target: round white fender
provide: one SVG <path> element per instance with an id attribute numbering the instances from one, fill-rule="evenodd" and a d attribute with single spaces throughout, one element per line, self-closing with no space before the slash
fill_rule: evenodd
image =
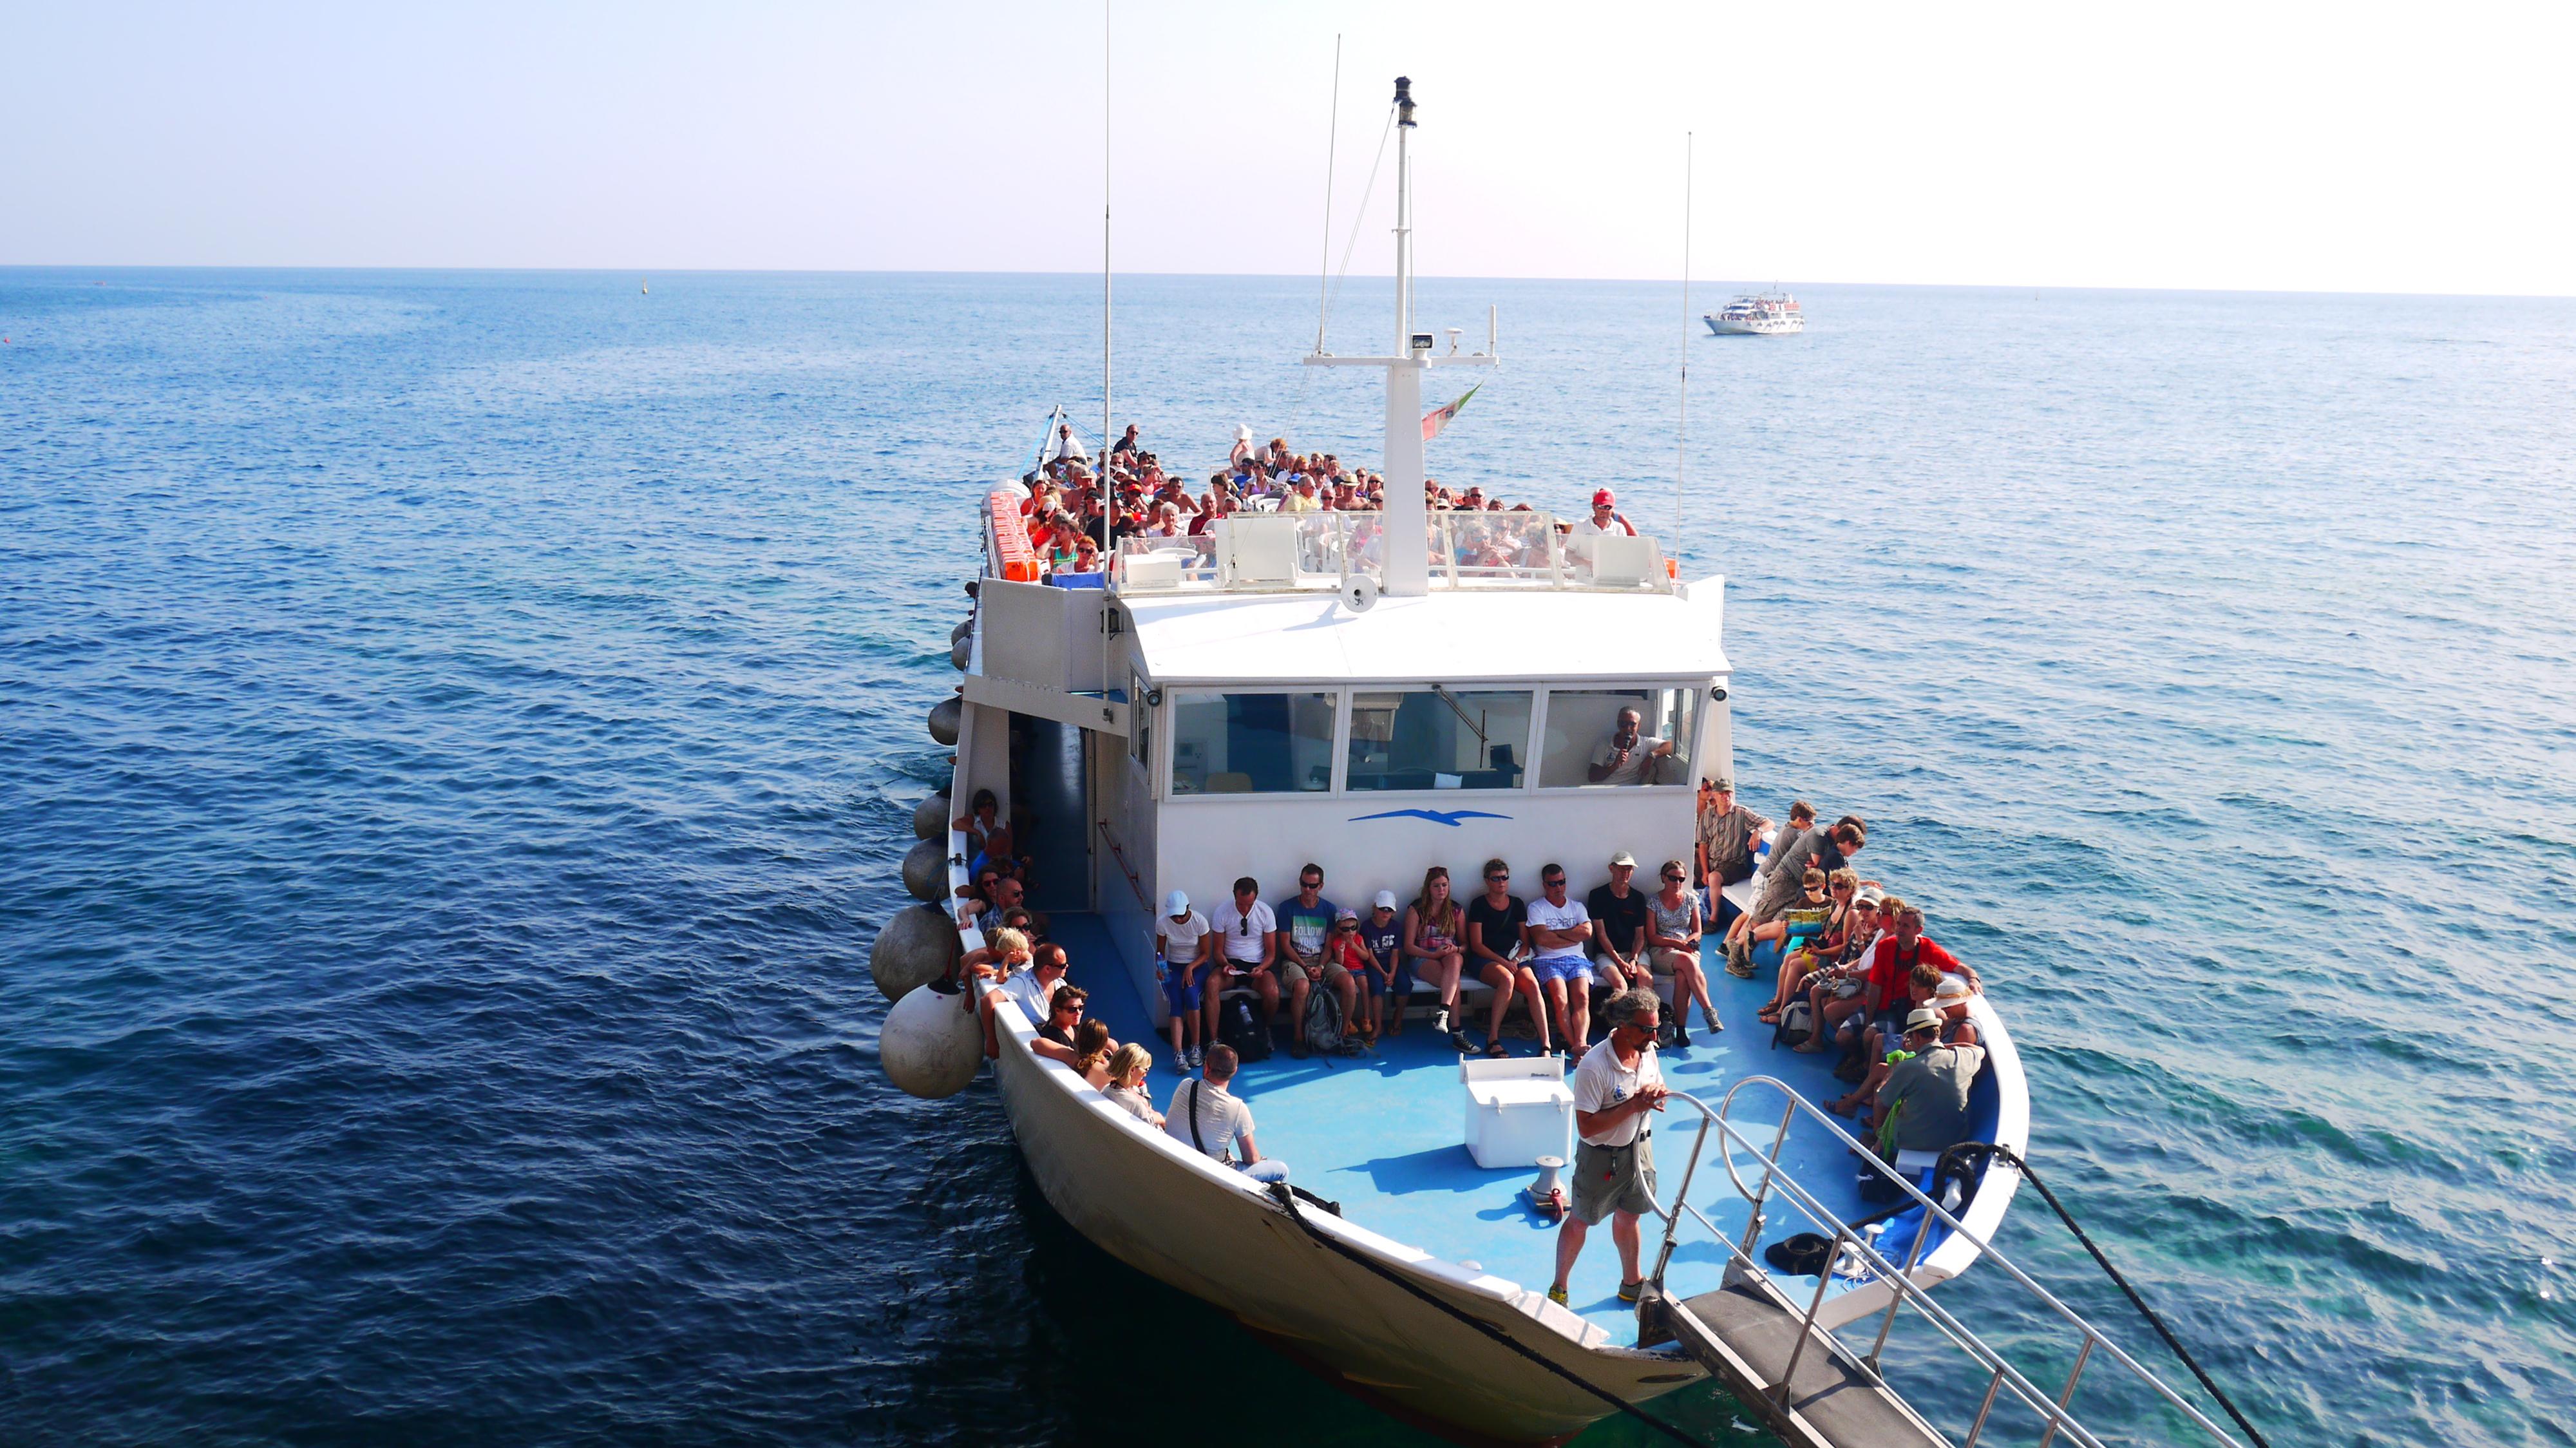
<path id="1" fill-rule="evenodd" d="M 942 701 L 930 711 L 927 722 L 928 732 L 938 745 L 953 746 L 958 742 L 962 717 L 962 701 L 954 697 Z"/>
<path id="2" fill-rule="evenodd" d="M 976 1015 L 960 1006 L 964 996 L 954 991 L 945 992 L 926 985 L 911 990 L 891 1008 L 881 1028 L 879 1046 L 881 1064 L 888 1078 L 903 1091 L 926 1100 L 950 1097 L 972 1084 L 982 1060 L 982 1038 Z"/>
<path id="3" fill-rule="evenodd" d="M 923 840 L 940 840 L 949 832 L 952 818 L 950 798 L 945 792 L 928 796 L 916 806 L 913 823 L 917 838 Z"/>
<path id="4" fill-rule="evenodd" d="M 939 905 L 947 896 L 947 858 L 941 842 L 924 839 L 910 848 L 902 862 L 902 877 L 906 891 L 926 904 Z"/>
<path id="5" fill-rule="evenodd" d="M 961 953 L 955 926 L 941 910 L 925 906 L 908 906 L 895 912 L 878 933 L 869 957 L 872 979 L 890 1000 L 899 1000 L 916 987 L 942 977 Z"/>

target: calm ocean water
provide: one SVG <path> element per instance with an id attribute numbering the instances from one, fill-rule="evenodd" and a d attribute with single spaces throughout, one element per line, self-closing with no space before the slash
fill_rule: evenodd
<path id="1" fill-rule="evenodd" d="M 0 1440 L 15 1443 L 1128 1442 L 1426 1442 L 1272 1358 L 1214 1312 L 1118 1267 L 1051 1216 L 1021 1171 L 991 1088 L 923 1104 L 881 1082 L 865 951 L 943 753 L 923 733 L 973 558 L 972 485 L 1018 469 L 1049 403 L 1098 419 L 1096 283 L 1073 277 L 634 276 L 0 270 Z M 2576 927 L 2576 302 L 1811 288 L 1802 339 L 1693 339 L 1687 568 L 1728 573 L 1741 777 L 1766 812 L 1797 794 L 1873 821 L 1870 864 L 1983 970 L 2029 1058 L 2036 1162 L 2279 1445 L 2576 1443 Z M 1608 482 L 1646 527 L 1670 530 L 1676 308 L 1668 286 L 1426 282 L 1425 315 L 1476 333 L 1496 301 L 1509 364 L 1434 448 L 1434 470 L 1558 508 Z M 1236 423 L 1373 458 L 1375 386 L 1292 365 L 1313 334 L 1310 282 L 1132 278 L 1120 284 L 1120 407 L 1169 458 L 1209 460 Z M 2004 1243 L 2161 1363 L 2080 1254 L 2026 1198 Z M 1947 1299 L 2047 1362 L 2012 1296 L 1973 1273 Z M 1375 344 L 1385 291 L 1355 282 L 1338 305 L 1341 350 Z M 1722 1395 L 1666 1400 L 1696 1427 L 1749 1433 Z"/>

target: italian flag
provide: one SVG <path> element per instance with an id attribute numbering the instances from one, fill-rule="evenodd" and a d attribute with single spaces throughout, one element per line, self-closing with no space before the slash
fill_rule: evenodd
<path id="1" fill-rule="evenodd" d="M 1435 438 L 1469 401 L 1482 386 L 1478 383 L 1458 398 L 1426 414 L 1422 421 L 1422 439 L 1427 442 Z"/>

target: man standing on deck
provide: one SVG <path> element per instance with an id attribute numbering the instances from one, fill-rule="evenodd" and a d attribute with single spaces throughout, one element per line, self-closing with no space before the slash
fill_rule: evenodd
<path id="1" fill-rule="evenodd" d="M 1612 998 L 1604 1012 L 1613 1026 L 1608 1036 L 1584 1055 L 1571 1082 L 1579 1142 L 1574 1163 L 1572 1205 L 1558 1232 L 1555 1277 L 1547 1295 L 1555 1304 L 1568 1305 L 1568 1279 L 1591 1227 L 1608 1217 L 1621 1265 L 1619 1301 L 1636 1303 L 1641 1292 L 1639 1214 L 1654 1211 L 1655 1176 L 1647 1112 L 1661 1110 L 1670 1092 L 1664 1087 L 1654 1045 L 1660 1022 L 1660 1001 L 1651 990 L 1628 990 Z"/>
<path id="2" fill-rule="evenodd" d="M 1739 911 L 1723 894 L 1725 887 L 1753 878 L 1756 866 L 1754 847 L 1769 832 L 1769 822 L 1736 803 L 1730 779 L 1721 777 L 1704 782 L 1699 809 L 1695 882 L 1704 887 L 1703 918 L 1714 928 L 1723 929 Z"/>

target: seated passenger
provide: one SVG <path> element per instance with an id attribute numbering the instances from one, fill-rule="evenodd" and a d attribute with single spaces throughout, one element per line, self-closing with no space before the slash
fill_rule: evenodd
<path id="1" fill-rule="evenodd" d="M 1700 957 L 1704 921 L 1698 897 L 1687 888 L 1687 874 L 1680 859 L 1667 860 L 1661 869 L 1662 891 L 1649 899 L 1648 963 L 1653 972 L 1670 975 L 1673 980 L 1672 1045 L 1678 1049 L 1691 1045 L 1686 1027 L 1691 1002 L 1699 1003 L 1706 1028 L 1713 1033 L 1725 1029 L 1710 997 Z"/>
<path id="2" fill-rule="evenodd" d="M 1770 829 L 1769 822 L 1735 802 L 1730 780 L 1723 777 L 1702 782 L 1697 819 L 1693 883 L 1703 889 L 1702 916 L 1713 925 L 1723 927 L 1739 910 L 1723 896 L 1723 888 L 1752 878 L 1757 867 L 1754 849 Z"/>
<path id="3" fill-rule="evenodd" d="M 1654 989 L 1653 971 L 1646 957 L 1649 912 L 1646 894 L 1632 887 L 1636 863 L 1630 852 L 1621 849 L 1609 860 L 1609 882 L 1591 889 L 1584 904 L 1595 928 L 1591 944 L 1591 958 L 1597 983 L 1611 991 L 1631 988 Z"/>
<path id="4" fill-rule="evenodd" d="M 1005 999 L 1016 1005 L 1033 1026 L 1042 1027 L 1052 1019 L 1051 998 L 1062 985 L 1068 964 L 1062 947 L 1047 944 L 1028 954 L 1008 949 L 1003 962 L 1006 967 L 1016 966 L 978 994 L 978 1011 L 987 1057 L 998 1057 L 998 1044 L 992 1012 Z"/>
<path id="5" fill-rule="evenodd" d="M 1208 972 L 1212 971 L 1218 942 L 1208 918 L 1192 908 L 1185 892 L 1175 889 L 1169 893 L 1155 931 L 1156 979 L 1164 988 L 1175 1070 L 1184 1074 L 1198 1065 L 1203 986 Z"/>
<path id="6" fill-rule="evenodd" d="M 1969 1138 L 1971 1089 L 1985 1058 L 1984 1048 L 1978 1044 L 1941 1042 L 1942 1013 L 1928 1008 L 1914 1012 L 1907 1020 L 1906 1048 L 1911 1055 L 1893 1066 L 1879 1092 L 1877 1104 L 1882 1143 L 1899 1151 L 1941 1152 Z"/>
<path id="7" fill-rule="evenodd" d="M 998 827 L 998 801 L 990 788 L 979 788 L 972 799 L 970 812 L 954 821 L 952 828 L 966 833 L 966 846 L 970 859 L 984 855 L 989 835 Z"/>
<path id="8" fill-rule="evenodd" d="M 1119 1047 L 1110 1060 L 1108 1070 L 1110 1084 L 1105 1093 L 1111 1101 L 1150 1127 L 1160 1129 L 1164 1124 L 1164 1115 L 1153 1108 L 1143 1085 L 1151 1064 L 1150 1055 L 1142 1045 L 1131 1042 Z"/>
<path id="9" fill-rule="evenodd" d="M 1069 1063 L 1075 1059 L 1075 1032 L 1082 1024 L 1082 1014 L 1087 1004 L 1087 991 L 1068 983 L 1059 985 L 1053 992 L 1047 1007 L 1047 1017 L 1039 1027 L 1031 1048 L 1039 1055 Z"/>
<path id="10" fill-rule="evenodd" d="M 1588 564 L 1592 559 L 1591 539 L 1607 534 L 1636 537 L 1636 530 L 1615 508 L 1615 495 L 1609 488 L 1600 488 L 1593 494 L 1591 511 L 1586 518 L 1578 520 L 1571 526 L 1566 550 L 1568 557 Z"/>
<path id="11" fill-rule="evenodd" d="M 1277 972 L 1290 991 L 1290 1056 L 1301 1059 L 1308 1054 L 1304 1025 L 1308 993 L 1316 986 L 1329 986 L 1339 998 L 1346 1023 L 1357 1014 L 1356 982 L 1342 966 L 1328 958 L 1326 947 L 1339 909 L 1319 893 L 1325 877 L 1321 866 L 1310 862 L 1300 869 L 1299 893 L 1273 910 L 1278 929 Z"/>
<path id="12" fill-rule="evenodd" d="M 1587 775 L 1590 784 L 1618 786 L 1646 784 L 1652 780 L 1656 759 L 1672 757 L 1676 748 L 1672 741 L 1642 734 L 1642 713 L 1631 706 L 1619 712 L 1614 730 L 1591 753 Z"/>
<path id="13" fill-rule="evenodd" d="M 1439 991 L 1433 1030 L 1449 1036 L 1452 1046 L 1463 1054 L 1470 1049 L 1457 1018 L 1459 984 L 1467 956 L 1467 931 L 1460 907 L 1452 897 L 1450 875 L 1445 866 L 1432 866 L 1426 871 L 1419 896 L 1404 912 L 1402 953 L 1408 966 Z M 1390 1033 L 1400 1033 L 1404 996 L 1399 993 Z"/>
<path id="14" fill-rule="evenodd" d="M 1337 909 L 1334 928 L 1325 948 L 1326 963 L 1342 971 L 1345 978 L 1353 982 L 1364 1007 L 1345 1017 L 1345 1030 L 1373 1044 L 1378 1032 L 1378 1020 L 1387 979 L 1375 971 L 1376 960 L 1364 943 L 1357 911 L 1347 906 Z"/>
<path id="15" fill-rule="evenodd" d="M 1595 936 L 1595 928 L 1584 906 L 1567 898 L 1567 879 L 1561 866 L 1551 863 L 1542 867 L 1543 896 L 1527 905 L 1527 933 L 1533 956 L 1531 966 L 1554 1016 L 1553 1023 L 1568 1053 L 1578 1053 L 1588 1047 L 1590 965 L 1583 948 Z"/>
<path id="16" fill-rule="evenodd" d="M 1492 859 L 1485 863 L 1483 877 L 1487 889 L 1468 904 L 1465 914 L 1469 960 L 1476 962 L 1480 976 L 1493 990 L 1484 1055 L 1493 1059 L 1509 1055 L 1501 1040 L 1502 1022 L 1516 992 L 1525 996 L 1542 1054 L 1552 1054 L 1546 1000 L 1533 968 L 1524 962 L 1529 950 L 1527 906 L 1521 898 L 1509 893 L 1510 871 L 1504 860 Z M 1452 1029 L 1451 1045 L 1463 1046 L 1463 1032 Z"/>
<path id="17" fill-rule="evenodd" d="M 1120 1046 L 1111 1037 L 1106 1023 L 1097 1019 L 1082 1020 L 1074 1032 L 1072 1068 L 1095 1088 L 1105 1090 L 1111 1083 L 1109 1062 L 1112 1051 Z M 1061 1007 L 1067 992 L 1059 992 L 1057 1003 Z"/>
<path id="18" fill-rule="evenodd" d="M 1413 986 L 1412 959 L 1406 954 L 1404 930 L 1397 916 L 1397 899 L 1391 890 L 1380 890 L 1374 898 L 1370 917 L 1357 923 L 1356 935 L 1362 948 L 1368 952 L 1368 968 L 1362 979 L 1369 998 L 1369 1034 L 1400 1035 L 1404 1009 Z"/>
<path id="19" fill-rule="evenodd" d="M 1846 816 L 1829 831 L 1808 833 L 1767 871 L 1752 910 L 1736 924 L 1729 938 L 1729 973 L 1748 979 L 1755 973 L 1750 954 L 1758 941 L 1780 938 L 1786 930 L 1764 930 L 1799 902 L 1805 876 L 1810 869 L 1829 875 L 1831 870 L 1843 867 L 1866 843 L 1865 829 L 1855 817 Z"/>
<path id="20" fill-rule="evenodd" d="M 1255 1123 L 1249 1106 L 1226 1089 L 1236 1070 L 1239 1056 L 1232 1048 L 1220 1043 L 1207 1048 L 1202 1077 L 1182 1082 L 1176 1088 L 1165 1110 L 1165 1131 L 1219 1162 L 1248 1167 L 1261 1161 L 1253 1135 Z M 1235 1159 L 1230 1149 L 1240 1146 L 1240 1161 Z"/>
<path id="21" fill-rule="evenodd" d="M 1869 948 L 1878 936 L 1879 895 L 1873 889 L 1857 892 L 1837 929 L 1831 929 L 1815 949 L 1783 963 L 1773 1001 L 1763 1007 L 1757 1018 L 1767 1023 L 1775 1022 L 1789 1001 L 1804 993 L 1829 988 L 1837 998 L 1857 995 L 1866 974 Z M 1811 1015 L 1820 1012 L 1821 1007 L 1811 1004 Z"/>
<path id="22" fill-rule="evenodd" d="M 1216 1042 L 1219 1007 L 1226 989 L 1252 989 L 1259 999 L 1264 1031 L 1271 1030 L 1279 996 L 1278 981 L 1271 968 L 1275 958 L 1277 927 L 1271 908 L 1257 898 L 1257 880 L 1248 876 L 1235 880 L 1230 900 L 1217 906 L 1211 914 L 1211 928 L 1218 933 L 1221 967 L 1204 981 L 1202 1011 L 1202 1042 Z"/>

